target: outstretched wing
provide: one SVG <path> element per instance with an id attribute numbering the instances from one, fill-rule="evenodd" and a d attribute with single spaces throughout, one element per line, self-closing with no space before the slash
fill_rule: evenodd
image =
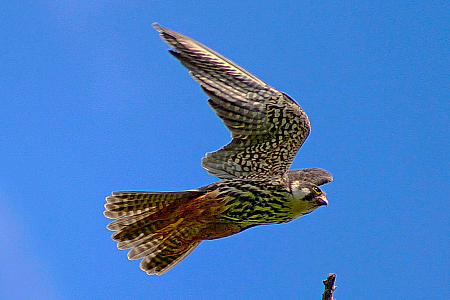
<path id="1" fill-rule="evenodd" d="M 222 179 L 253 175 L 271 176 L 284 174 L 289 169 L 296 154 L 310 132 L 310 125 L 307 115 L 297 103 L 287 95 L 273 88 L 246 70 L 209 48 L 186 36 L 156 24 L 152 24 L 165 42 L 176 51 L 169 51 L 190 71 L 190 75 L 199 83 L 210 98 L 208 102 L 231 132 L 232 141 L 220 149 L 206 154 L 202 161 L 202 165 L 209 173 Z"/>

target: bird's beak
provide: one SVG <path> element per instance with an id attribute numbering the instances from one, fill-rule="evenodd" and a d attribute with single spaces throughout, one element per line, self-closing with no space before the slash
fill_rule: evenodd
<path id="1" fill-rule="evenodd" d="M 328 204 L 328 200 L 325 195 L 322 195 L 319 199 L 318 197 L 318 201 L 321 206 L 323 205 L 327 206 Z"/>

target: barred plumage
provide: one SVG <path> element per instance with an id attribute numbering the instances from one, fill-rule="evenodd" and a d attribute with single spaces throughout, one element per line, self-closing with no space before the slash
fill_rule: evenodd
<path id="1" fill-rule="evenodd" d="M 328 203 L 325 194 L 318 186 L 332 181 L 332 176 L 327 171 L 317 168 L 288 171 L 297 152 L 311 131 L 308 116 L 292 98 L 268 85 L 246 70 L 214 51 L 187 36 L 154 24 L 161 36 L 175 51 L 169 50 L 190 71 L 190 75 L 199 83 L 210 98 L 208 102 L 231 132 L 232 141 L 220 149 L 206 154 L 201 165 L 211 174 L 222 180 L 194 190 L 175 192 L 115 192 L 106 199 L 104 216 L 115 220 L 106 227 L 115 232 L 111 237 L 118 242 L 118 249 L 130 249 L 128 259 L 143 259 L 139 267 L 149 274 L 164 274 L 196 248 L 201 241 L 226 237 L 257 225 L 285 223 L 311 212 L 320 206 Z"/>

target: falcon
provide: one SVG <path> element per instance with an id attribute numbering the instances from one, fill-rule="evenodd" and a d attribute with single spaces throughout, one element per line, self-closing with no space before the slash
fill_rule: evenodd
<path id="1" fill-rule="evenodd" d="M 196 189 L 172 192 L 116 191 L 106 198 L 104 217 L 114 219 L 106 228 L 114 232 L 111 237 L 116 241 L 118 249 L 132 249 L 127 253 L 130 260 L 141 259 L 140 268 L 148 274 L 164 274 L 191 253 L 202 241 L 227 237 L 259 225 L 286 223 L 305 215 L 328 203 L 326 194 L 318 187 L 332 181 L 332 175 L 323 169 L 313 168 L 290 170 L 293 159 L 311 131 L 308 117 L 301 107 L 288 95 L 275 89 L 235 63 L 193 39 L 154 23 L 154 27 L 162 38 L 172 49 L 168 51 L 187 68 L 190 74 L 200 85 L 209 98 L 208 103 L 230 131 L 232 140 L 220 149 L 206 154 L 201 163 L 203 168 L 221 180 Z"/>

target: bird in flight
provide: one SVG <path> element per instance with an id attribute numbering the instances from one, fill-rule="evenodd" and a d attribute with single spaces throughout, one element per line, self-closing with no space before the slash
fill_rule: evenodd
<path id="1" fill-rule="evenodd" d="M 221 180 L 196 189 L 173 192 L 117 191 L 106 198 L 104 216 L 113 220 L 106 228 L 114 232 L 111 237 L 118 242 L 118 249 L 132 249 L 127 253 L 130 260 L 141 259 L 140 268 L 148 274 L 163 275 L 188 255 L 204 240 L 218 239 L 236 234 L 254 226 L 289 222 L 313 211 L 328 202 L 326 194 L 318 187 L 332 181 L 332 175 L 323 169 L 315 168 L 289 170 L 294 158 L 310 131 L 310 123 L 308 117 L 301 107 L 288 95 L 275 89 L 235 63 L 193 39 L 154 23 L 154 27 L 162 38 L 172 49 L 168 51 L 187 68 L 190 74 L 200 85 L 209 98 L 208 102 L 230 131 L 232 140 L 220 149 L 206 154 L 202 161 L 202 167 Z"/>

